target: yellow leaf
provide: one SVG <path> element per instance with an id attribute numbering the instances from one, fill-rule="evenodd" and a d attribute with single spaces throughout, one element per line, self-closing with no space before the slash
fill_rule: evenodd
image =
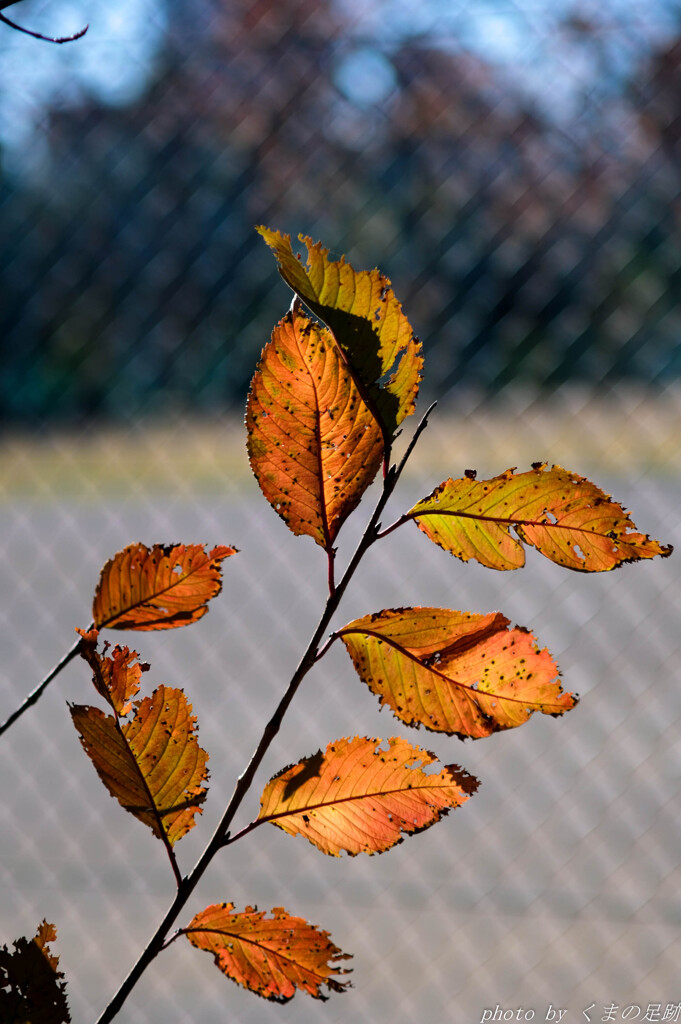
<path id="1" fill-rule="evenodd" d="M 108 716 L 95 707 L 71 706 L 70 711 L 84 749 L 92 761 L 102 782 L 124 808 L 151 828 L 154 835 L 172 845 L 195 825 L 194 816 L 202 811 L 201 804 L 205 798 L 208 754 L 198 744 L 191 708 L 182 690 L 160 686 L 152 694 L 136 704 L 132 720 L 121 725 L 117 717 Z"/>
<path id="2" fill-rule="evenodd" d="M 490 568 L 505 570 L 523 567 L 525 558 L 522 542 L 530 544 L 552 561 L 571 569 L 588 572 L 609 570 L 625 563 L 671 554 L 672 549 L 638 532 L 625 510 L 598 487 L 587 480 L 556 465 L 549 469 L 538 463 L 528 472 L 519 474 L 509 470 L 492 479 L 478 481 L 471 470 L 464 479 L 446 481 L 406 513 L 430 539 L 464 561 L 473 559 Z"/>
<path id="3" fill-rule="evenodd" d="M 557 716 L 574 707 L 578 698 L 563 691 L 558 680 L 558 668 L 546 649 L 539 650 L 532 634 L 521 628 L 509 629 L 509 620 L 497 612 L 481 615 L 445 609 L 424 607 L 387 610 L 353 621 L 338 631 L 361 679 L 404 723 L 464 737 L 478 738 L 525 723 L 534 711 Z"/>
<path id="4" fill-rule="evenodd" d="M 328 260 L 328 250 L 308 238 L 300 237 L 307 249 L 307 266 L 303 266 L 292 250 L 290 236 L 259 226 L 259 232 L 276 255 L 281 276 L 308 308 L 328 326 L 343 353 L 360 393 L 373 413 L 380 422 L 385 439 L 389 442 L 402 419 L 414 412 L 422 365 L 421 346 L 392 290 L 389 279 L 377 270 L 356 272 L 342 257 L 339 261 Z"/>
<path id="5" fill-rule="evenodd" d="M 384 451 L 380 427 L 365 404 L 329 332 L 296 310 L 288 314 L 275 328 L 271 341 L 265 348 L 250 388 L 247 409 L 248 451 L 252 469 L 265 496 L 295 534 L 308 534 L 329 552 L 343 522 L 354 509 L 379 468 Z"/>
<path id="6" fill-rule="evenodd" d="M 418 832 L 435 823 L 453 807 L 459 806 L 477 789 L 478 781 L 455 765 L 444 766 L 439 774 L 429 774 L 421 769 L 436 762 L 436 756 L 400 738 L 382 740 L 356 737 L 336 741 L 328 746 L 325 754 L 318 753 L 285 770 L 270 780 L 263 793 L 258 820 L 271 822 L 293 836 L 302 834 L 323 852 L 337 856 L 344 850 L 353 855 L 363 852 L 371 854 L 384 852 L 401 841 L 402 835 Z"/>

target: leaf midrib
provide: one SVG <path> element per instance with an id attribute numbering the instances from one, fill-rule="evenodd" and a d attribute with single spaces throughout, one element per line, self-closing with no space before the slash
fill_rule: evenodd
<path id="1" fill-rule="evenodd" d="M 183 934 L 209 933 L 232 938 L 236 941 L 245 943 L 274 955 L 300 969 L 306 971 L 314 978 L 320 978 L 319 984 L 326 983 L 328 977 L 317 973 L 314 969 L 306 967 L 284 953 L 271 949 L 263 943 L 235 933 L 216 928 L 204 927 L 189 927 L 181 930 Z M 299 988 L 292 979 L 288 978 L 295 988 Z M 263 922 L 270 925 L 276 921 L 272 920 Z M 333 973 L 339 973 L 334 968 Z"/>
<path id="2" fill-rule="evenodd" d="M 528 707 L 534 707 L 541 709 L 551 705 L 541 702 L 521 699 L 485 690 L 481 690 L 450 677 L 432 665 L 425 665 L 421 659 L 393 639 L 376 631 L 365 629 L 342 629 L 336 634 L 342 638 L 345 635 L 354 634 L 370 636 L 389 645 L 405 657 L 417 664 L 422 668 L 441 678 L 447 683 L 468 691 L 475 697 L 483 696 L 516 703 Z M 481 713 L 489 717 L 481 708 Z"/>
<path id="3" fill-rule="evenodd" d="M 106 628 L 110 623 L 123 615 L 152 602 L 166 593 L 185 582 L 189 577 L 214 560 L 209 557 L 203 565 L 194 567 L 180 576 L 168 586 L 164 587 L 150 595 L 123 608 L 118 612 L 99 624 L 97 628 Z M 183 616 L 190 616 L 201 608 L 205 606 L 206 602 L 202 602 L 194 611 L 179 611 L 163 618 L 153 621 L 168 621 L 168 618 L 172 619 Z M 144 623 L 151 626 L 155 623 Z M 141 569 L 145 563 L 140 563 Z"/>
<path id="4" fill-rule="evenodd" d="M 401 795 L 423 790 L 432 790 L 438 788 L 448 788 L 450 784 L 443 782 L 438 786 L 427 785 L 422 782 L 417 785 L 406 785 L 400 788 L 344 797 L 334 798 L 332 801 L 306 805 L 298 809 L 291 809 L 257 819 L 257 823 L 270 823 L 281 818 L 288 817 L 326 808 L 331 808 L 339 804 L 356 801 Z M 464 799 L 469 798 L 458 782 L 452 779 L 452 787 L 464 792 Z M 445 805 L 437 810 L 453 809 L 454 805 Z M 427 779 L 439 779 L 441 776 L 426 776 Z M 446 769 L 450 766 L 442 766 Z"/>

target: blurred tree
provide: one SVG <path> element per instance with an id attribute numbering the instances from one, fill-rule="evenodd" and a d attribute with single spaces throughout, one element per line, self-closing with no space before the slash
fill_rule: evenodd
<path id="1" fill-rule="evenodd" d="M 50 113 L 47 131 L 49 154 L 43 185 L 5 181 L 0 200 L 11 228 L 0 241 L 5 293 L 0 308 L 4 416 L 14 420 L 91 416 L 128 417 L 150 412 L 220 409 L 243 398 L 255 357 L 282 308 L 266 252 L 253 231 L 254 222 L 324 238 L 360 265 L 390 266 L 412 320 L 426 336 L 430 370 L 440 392 L 464 384 L 494 391 L 514 380 L 540 387 L 575 378 L 593 382 L 630 377 L 647 381 L 679 375 L 675 339 L 681 327 L 675 301 L 678 227 L 669 212 L 677 140 L 670 113 L 676 81 L 661 49 L 639 73 L 640 86 L 607 98 L 575 122 L 550 120 L 500 68 L 438 39 L 406 37 L 389 45 L 358 34 L 349 16 L 329 0 L 168 0 L 167 34 L 153 77 L 141 98 L 117 109 L 92 101 Z M 567 25 L 572 45 L 608 54 L 585 23 Z"/>

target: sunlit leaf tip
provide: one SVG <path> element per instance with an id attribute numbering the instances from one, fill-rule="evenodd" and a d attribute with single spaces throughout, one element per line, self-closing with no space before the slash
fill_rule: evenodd
<path id="1" fill-rule="evenodd" d="M 211 953 L 218 968 L 227 976 L 250 991 L 269 1000 L 284 1003 L 291 999 L 299 989 L 323 1001 L 322 985 L 332 992 L 344 992 L 350 981 L 339 981 L 338 977 L 350 972 L 338 966 L 339 962 L 352 958 L 330 942 L 329 933 L 309 924 L 303 919 L 291 916 L 281 907 L 274 907 L 269 918 L 254 907 L 248 907 L 242 912 L 235 912 L 233 903 L 211 905 L 195 916 L 183 933 L 195 947 Z"/>
<path id="2" fill-rule="evenodd" d="M 329 553 L 342 524 L 358 503 L 377 472 L 384 452 L 380 427 L 364 402 L 328 330 L 305 316 L 298 307 L 277 324 L 254 375 L 249 392 L 246 419 L 248 435 L 247 446 L 252 469 L 266 498 L 295 534 L 308 534 Z"/>
<path id="3" fill-rule="evenodd" d="M 548 650 L 538 648 L 535 637 L 523 627 L 510 628 L 510 621 L 498 611 L 484 615 L 438 608 L 387 609 L 354 621 L 338 631 L 361 679 L 399 719 L 409 725 L 466 738 L 480 738 L 524 724 L 535 711 L 558 717 L 576 705 L 578 696 L 562 691 L 557 667 Z"/>
<path id="4" fill-rule="evenodd" d="M 218 595 L 222 587 L 221 562 L 237 552 L 236 548 L 218 545 L 207 553 L 202 545 L 155 545 L 149 548 L 139 543 L 130 545 L 115 555 L 102 569 L 93 602 L 93 620 L 98 628 L 130 629 L 144 631 L 176 628 L 195 622 L 206 614 L 208 601 Z"/>
<path id="5" fill-rule="evenodd" d="M 342 352 L 360 393 L 380 423 L 385 439 L 389 441 L 404 418 L 414 412 L 423 362 L 421 347 L 392 289 L 389 279 L 377 270 L 356 272 L 345 259 L 329 260 L 329 251 L 305 236 L 299 236 L 308 251 L 305 267 L 292 250 L 290 236 L 262 226 L 257 229 L 276 256 L 281 276 L 307 307 L 328 326 Z"/>
<path id="6" fill-rule="evenodd" d="M 607 571 L 629 562 L 671 555 L 672 549 L 638 532 L 626 511 L 607 494 L 591 482 L 557 465 L 550 469 L 537 462 L 529 472 L 517 473 L 512 468 L 492 479 L 477 481 L 475 471 L 468 471 L 462 479 L 446 481 L 406 513 L 430 539 L 463 561 L 476 560 L 487 567 L 502 570 L 517 569 L 525 564 L 524 542 L 554 562 L 574 570 L 588 572 Z"/>
<path id="7" fill-rule="evenodd" d="M 259 821 L 272 823 L 293 836 L 302 835 L 326 854 L 338 856 L 344 851 L 353 856 L 362 852 L 370 854 L 381 853 L 402 841 L 403 836 L 420 832 L 434 824 L 452 808 L 460 806 L 478 788 L 478 780 L 456 765 L 443 766 L 439 774 L 426 773 L 423 769 L 438 762 L 435 755 L 398 737 L 385 740 L 355 737 L 339 739 L 329 745 L 324 754 L 320 752 L 282 771 L 268 783 L 262 795 Z"/>
<path id="8" fill-rule="evenodd" d="M 32 941 L 24 937 L 14 941 L 12 952 L 5 946 L 0 947 L 0 1021 L 4 1024 L 68 1024 L 71 1020 L 67 1003 L 64 975 L 58 968 L 59 958 L 51 951 L 49 943 L 56 941 L 57 931 L 54 925 L 42 920 Z"/>
<path id="9" fill-rule="evenodd" d="M 92 761 L 99 776 L 111 795 L 128 811 L 149 827 L 155 835 L 171 846 L 195 825 L 195 815 L 201 813 L 206 794 L 208 753 L 199 746 L 196 731 L 196 719 L 182 690 L 159 686 L 152 695 L 134 703 L 131 717 L 124 723 L 119 715 L 109 717 L 96 707 L 74 705 L 69 708 L 84 749 Z"/>

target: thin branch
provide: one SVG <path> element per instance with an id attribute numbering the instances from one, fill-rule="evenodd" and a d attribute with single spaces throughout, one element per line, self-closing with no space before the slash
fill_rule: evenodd
<path id="1" fill-rule="evenodd" d="M 398 468 L 397 473 L 399 477 L 411 455 L 420 436 L 427 426 L 429 417 L 437 405 L 437 401 L 434 401 L 426 411 L 412 437 Z M 384 530 L 378 532 L 376 536 L 377 540 L 383 538 L 412 518 L 406 513 Z"/>
<path id="2" fill-rule="evenodd" d="M 413 435 L 402 459 L 397 470 L 397 477 L 399 478 L 421 435 L 427 426 L 429 417 L 437 405 L 437 401 L 433 401 L 424 414 Z"/>
<path id="3" fill-rule="evenodd" d="M 147 968 L 156 957 L 173 939 L 167 941 L 166 936 L 211 862 L 220 849 L 256 827 L 254 822 L 233 837 L 229 836 L 228 829 L 243 800 L 251 787 L 256 773 L 279 730 L 285 714 L 303 679 L 318 659 L 319 647 L 346 589 L 366 552 L 377 539 L 380 517 L 393 491 L 435 404 L 424 415 L 399 465 L 389 467 L 382 492 L 360 541 L 339 583 L 330 595 L 318 624 L 280 702 L 265 729 L 247 767 L 237 780 L 232 796 L 218 825 L 199 860 L 190 874 L 181 881 L 175 898 L 157 929 L 120 988 L 100 1017 L 96 1024 L 110 1024 Z"/>
<path id="4" fill-rule="evenodd" d="M 29 695 L 15 712 L 13 712 L 7 720 L 0 725 L 0 736 L 4 732 L 31 706 L 36 703 L 50 683 L 68 663 L 80 653 L 81 648 L 83 641 L 82 637 L 76 641 L 72 647 L 61 660 Z"/>
<path id="5" fill-rule="evenodd" d="M 33 38 L 44 41 L 56 44 L 62 44 L 74 41 L 83 37 L 89 29 L 89 25 L 87 25 L 81 30 L 74 34 L 64 37 L 50 37 L 28 29 L 19 25 L 8 18 L 4 14 L 0 13 L 0 21 L 6 24 L 10 27 Z M 6 4 L 3 6 L 8 6 L 11 4 Z"/>

